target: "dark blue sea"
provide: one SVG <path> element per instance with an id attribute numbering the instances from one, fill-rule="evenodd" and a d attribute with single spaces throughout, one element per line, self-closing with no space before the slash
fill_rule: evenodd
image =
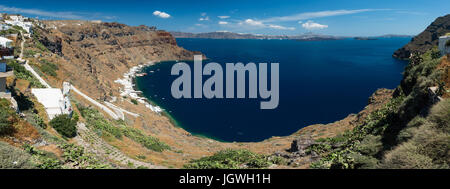
<path id="1" fill-rule="evenodd" d="M 411 38 L 384 38 L 377 40 L 355 40 L 351 39 L 330 41 L 259 40 L 181 39 L 177 39 L 178 45 L 187 49 L 204 53 L 210 59 L 202 63 L 216 62 L 222 64 L 225 73 L 225 63 L 279 63 L 280 69 L 280 98 L 278 108 L 271 110 L 259 110 L 261 99 L 174 99 L 171 94 L 171 84 L 177 77 L 170 74 L 172 66 L 175 62 L 164 62 L 148 67 L 144 71 L 149 75 L 136 78 L 137 86 L 147 98 L 157 105 L 161 106 L 177 125 L 196 135 L 200 135 L 227 142 L 238 141 L 244 142 L 255 141 L 261 141 L 272 136 L 284 136 L 289 135 L 308 125 L 321 123 L 326 124 L 342 119 L 351 113 L 356 113 L 362 110 L 367 104 L 369 96 L 376 90 L 380 88 L 395 88 L 401 80 L 404 66 L 408 63 L 395 59 L 391 56 L 394 51 L 409 42 Z M 193 73 L 193 62 L 188 62 L 191 66 Z M 204 81 L 210 76 L 202 76 Z"/>

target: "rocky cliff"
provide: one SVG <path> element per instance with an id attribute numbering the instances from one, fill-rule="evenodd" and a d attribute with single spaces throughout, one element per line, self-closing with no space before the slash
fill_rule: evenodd
<path id="1" fill-rule="evenodd" d="M 118 93 L 113 81 L 118 78 L 131 67 L 136 65 L 153 61 L 176 60 L 187 60 L 193 58 L 194 52 L 186 50 L 178 46 L 174 37 L 168 32 L 157 30 L 153 27 L 141 26 L 133 27 L 117 23 L 95 23 L 87 21 L 44 21 L 46 28 L 36 28 L 36 34 L 34 37 L 53 53 L 59 55 L 62 62 L 58 64 L 63 72 L 61 80 L 69 81 L 83 90 L 88 92 L 96 98 L 105 98 L 109 95 Z"/>
<path id="2" fill-rule="evenodd" d="M 445 16 L 439 17 L 433 22 L 421 33 L 415 37 L 407 44 L 403 47 L 394 52 L 393 57 L 401 59 L 407 59 L 410 57 L 411 53 L 416 52 L 423 53 L 430 49 L 434 46 L 437 46 L 439 37 L 446 34 L 446 33 L 450 32 L 450 14 Z"/>

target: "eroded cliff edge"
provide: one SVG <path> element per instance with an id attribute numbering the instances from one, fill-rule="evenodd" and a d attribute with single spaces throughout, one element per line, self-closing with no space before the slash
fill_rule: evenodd
<path id="1" fill-rule="evenodd" d="M 412 53 L 418 53 L 422 54 L 433 47 L 438 45 L 439 37 L 444 35 L 450 31 L 450 14 L 446 15 L 438 18 L 428 26 L 425 30 L 415 37 L 407 44 L 393 53 L 393 57 L 401 59 L 409 59 Z"/>
<path id="2" fill-rule="evenodd" d="M 118 78 L 130 68 L 139 64 L 143 64 L 152 61 L 179 60 L 188 60 L 193 59 L 194 52 L 186 50 L 178 46 L 174 37 L 169 33 L 161 30 L 157 30 L 153 27 L 141 26 L 134 27 L 116 23 L 95 23 L 87 21 L 43 21 L 46 27 L 38 27 L 35 29 L 37 40 L 53 53 L 63 58 L 64 63 L 59 64 L 63 72 L 61 80 L 68 81 L 87 92 L 94 97 L 100 99 L 105 99 L 109 96 L 118 95 L 117 88 L 112 86 L 116 85 L 113 81 Z"/>

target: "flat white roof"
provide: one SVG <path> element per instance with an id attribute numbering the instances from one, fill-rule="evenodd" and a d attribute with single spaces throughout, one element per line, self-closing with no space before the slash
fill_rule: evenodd
<path id="1" fill-rule="evenodd" d="M 49 88 L 41 89 L 33 88 L 31 92 L 35 95 L 37 99 L 47 110 L 55 108 L 61 109 L 61 102 L 64 102 L 64 98 L 61 90 L 56 88 Z"/>
<path id="2" fill-rule="evenodd" d="M 0 37 L 0 42 L 4 43 L 5 42 L 11 42 L 13 41 L 4 37 Z"/>

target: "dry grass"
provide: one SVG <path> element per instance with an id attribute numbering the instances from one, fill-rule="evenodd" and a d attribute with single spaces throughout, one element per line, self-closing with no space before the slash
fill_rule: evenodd
<path id="1" fill-rule="evenodd" d="M 21 79 L 17 79 L 15 83 L 15 88 L 21 93 L 25 94 L 29 88 L 30 86 L 30 82 L 26 80 Z"/>

